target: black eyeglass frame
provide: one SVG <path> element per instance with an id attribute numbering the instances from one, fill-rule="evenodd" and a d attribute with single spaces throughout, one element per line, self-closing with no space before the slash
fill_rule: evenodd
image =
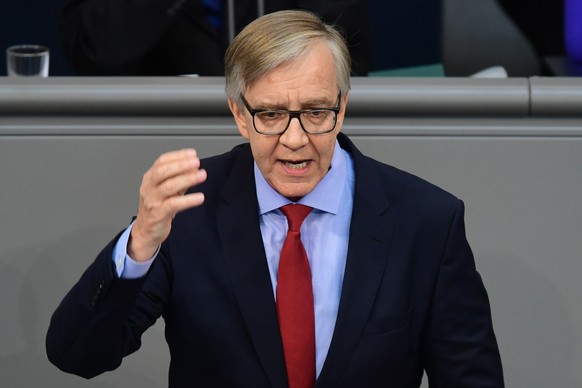
<path id="1" fill-rule="evenodd" d="M 267 136 L 279 136 L 286 132 L 293 118 L 297 118 L 303 131 L 306 133 L 314 135 L 326 134 L 332 132 L 335 128 L 337 124 L 337 117 L 341 109 L 341 90 L 338 95 L 338 104 L 336 107 L 328 108 L 321 108 L 298 110 L 280 110 L 268 109 L 255 109 L 251 108 L 248 102 L 242 94 L 241 99 L 245 107 L 251 115 L 253 120 L 253 128 L 258 133 Z M 274 133 L 266 133 L 258 130 L 255 123 L 255 114 L 264 112 L 283 112 L 289 114 L 289 119 L 285 129 L 280 132 Z M 330 111 L 335 113 L 334 118 L 334 124 L 331 129 L 321 132 L 308 132 L 303 125 L 300 114 L 305 113 L 312 112 L 314 111 Z"/>

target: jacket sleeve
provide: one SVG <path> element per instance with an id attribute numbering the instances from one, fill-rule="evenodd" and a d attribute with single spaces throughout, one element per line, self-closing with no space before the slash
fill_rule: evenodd
<path id="1" fill-rule="evenodd" d="M 141 335 L 149 327 L 153 325 L 162 312 L 168 283 L 163 281 L 165 264 L 159 254 L 147 275 L 141 278 L 128 280 L 116 277 L 112 259 L 114 240 L 103 250 L 61 302 L 52 316 L 46 338 L 46 349 L 49 360 L 61 370 L 87 378 L 93 377 L 101 373 L 117 368 L 121 363 L 123 357 L 137 350 L 141 345 Z M 150 288 L 146 290 L 155 267 L 160 271 L 158 280 Z"/>
<path id="2" fill-rule="evenodd" d="M 454 215 L 450 227 L 446 245 L 441 261 L 429 318 L 426 329 L 426 368 L 430 387 L 504 387 L 503 375 L 501 361 L 492 323 L 490 307 L 487 294 L 480 276 L 476 269 L 472 252 L 465 236 L 464 215 L 464 208 L 462 202 Z"/>

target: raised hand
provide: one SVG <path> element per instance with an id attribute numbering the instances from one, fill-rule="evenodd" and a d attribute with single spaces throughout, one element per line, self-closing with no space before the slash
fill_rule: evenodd
<path id="1" fill-rule="evenodd" d="M 204 195 L 200 193 L 184 194 L 188 189 L 206 180 L 206 171 L 200 168 L 200 161 L 195 150 L 191 149 L 185 149 L 166 153 L 161 155 L 143 177 L 140 189 L 140 196 L 138 213 L 132 230 L 128 248 L 128 255 L 137 261 L 144 261 L 150 259 L 155 253 L 160 245 L 169 235 L 173 218 L 178 212 L 201 205 L 204 201 Z"/>

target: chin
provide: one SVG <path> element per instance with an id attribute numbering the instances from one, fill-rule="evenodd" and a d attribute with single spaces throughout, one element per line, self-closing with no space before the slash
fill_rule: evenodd
<path id="1" fill-rule="evenodd" d="M 309 193 L 309 191 L 279 191 L 279 193 L 288 199 L 294 202 L 296 202 Z"/>
<path id="2" fill-rule="evenodd" d="M 305 182 L 301 183 L 291 183 L 287 182 L 280 185 L 271 185 L 278 193 L 287 198 L 295 202 L 311 192 L 315 188 L 310 185 L 306 184 Z"/>

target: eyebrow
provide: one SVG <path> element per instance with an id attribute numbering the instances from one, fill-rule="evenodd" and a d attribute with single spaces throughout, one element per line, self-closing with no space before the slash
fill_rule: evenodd
<path id="1" fill-rule="evenodd" d="M 316 107 L 316 108 L 321 107 L 326 107 L 330 106 L 334 103 L 327 98 L 322 97 L 320 98 L 312 98 L 301 102 L 301 109 Z M 274 103 L 265 101 L 265 102 L 254 103 L 253 109 L 278 110 L 288 110 L 287 104 L 283 103 Z"/>
<path id="2" fill-rule="evenodd" d="M 333 102 L 326 98 L 316 98 L 314 99 L 309 100 L 305 103 L 301 105 L 303 106 L 324 106 L 333 104 Z"/>

